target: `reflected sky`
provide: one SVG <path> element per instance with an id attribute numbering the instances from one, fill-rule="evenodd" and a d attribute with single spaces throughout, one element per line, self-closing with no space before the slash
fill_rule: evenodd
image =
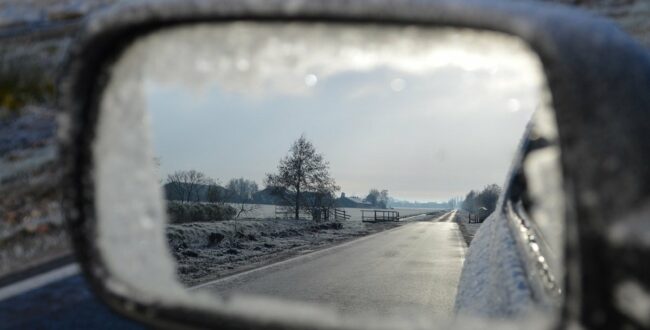
<path id="1" fill-rule="evenodd" d="M 147 65 L 152 68 L 170 63 L 164 61 L 166 54 L 176 60 L 165 76 L 148 75 L 144 67 L 146 101 L 149 112 L 156 155 L 161 159 L 160 173 L 163 177 L 176 170 L 196 169 L 224 183 L 235 176 L 253 179 L 261 185 L 265 173 L 273 172 L 293 141 L 303 133 L 329 161 L 331 173 L 346 194 L 364 196 L 370 188 L 387 189 L 394 198 L 421 201 L 445 200 L 491 183 L 502 184 L 517 146 L 532 112 L 540 103 L 540 78 L 536 62 L 519 43 L 502 37 L 466 32 L 409 29 L 405 31 L 395 28 L 384 31 L 375 29 L 341 28 L 335 31 L 327 27 L 284 26 L 279 31 L 246 23 L 230 29 L 174 31 L 177 45 L 157 52 L 159 59 Z M 182 40 L 190 40 L 197 34 L 208 33 L 225 41 L 218 46 L 184 50 Z"/>

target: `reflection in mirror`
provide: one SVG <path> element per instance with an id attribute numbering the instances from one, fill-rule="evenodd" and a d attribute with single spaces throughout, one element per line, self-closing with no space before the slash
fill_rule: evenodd
<path id="1" fill-rule="evenodd" d="M 152 245 L 167 244 L 174 263 L 153 265 L 149 272 L 175 267 L 174 276 L 191 290 L 225 295 L 259 295 L 328 305 L 347 313 L 407 312 L 438 316 L 452 315 L 466 250 L 479 227 L 488 222 L 505 221 L 495 210 L 502 186 L 534 109 L 547 110 L 548 98 L 538 59 L 519 40 L 495 33 L 456 29 L 361 25 L 242 23 L 184 26 L 152 34 L 132 46 L 113 70 L 121 85 L 108 87 L 101 115 L 114 120 L 115 130 L 129 116 L 147 127 L 144 133 L 131 133 L 139 127 L 120 127 L 124 135 L 137 134 L 136 138 L 119 137 L 140 163 L 152 166 L 132 185 L 149 185 L 154 197 L 164 196 L 164 201 L 150 201 L 147 220 L 139 225 L 155 227 L 165 212 L 169 224 L 151 234 Z M 119 198 L 100 193 L 111 172 L 102 160 L 117 141 L 102 140 L 102 133 L 112 129 L 99 127 L 97 147 L 99 198 Z M 542 223 L 554 223 L 542 234 L 553 251 L 561 251 L 561 223 L 545 217 Z M 544 191 L 543 170 L 529 161 L 526 173 L 535 178 L 536 195 Z M 100 224 L 100 231 L 120 235 L 114 225 Z M 105 209 L 103 217 L 117 217 L 116 210 Z M 152 144 L 143 154 L 133 145 Z M 130 268 L 131 277 L 147 277 Z M 557 152 L 543 160 L 557 162 Z"/>

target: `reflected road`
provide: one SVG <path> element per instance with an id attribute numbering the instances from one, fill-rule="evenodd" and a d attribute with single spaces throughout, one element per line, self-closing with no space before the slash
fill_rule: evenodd
<path id="1" fill-rule="evenodd" d="M 261 294 L 295 300 L 330 304 L 344 312 L 415 312 L 419 310 L 431 315 L 447 316 L 451 314 L 466 248 L 457 224 L 451 221 L 455 212 L 449 212 L 442 216 L 415 221 L 396 228 L 327 249 L 201 285 L 195 290 L 207 290 L 222 294 L 236 293 Z"/>

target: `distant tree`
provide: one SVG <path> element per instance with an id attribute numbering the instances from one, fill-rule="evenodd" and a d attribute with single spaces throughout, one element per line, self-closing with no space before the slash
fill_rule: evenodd
<path id="1" fill-rule="evenodd" d="M 498 185 L 494 184 L 490 184 L 481 191 L 477 197 L 479 207 L 484 207 L 488 210 L 484 212 L 486 216 L 490 214 L 496 209 L 496 204 L 501 193 L 501 189 Z"/>
<path id="2" fill-rule="evenodd" d="M 233 202 L 248 202 L 252 201 L 254 194 L 258 192 L 258 185 L 254 181 L 241 178 L 237 178 L 235 179 L 231 179 L 226 186 L 229 195 L 229 199 Z"/>
<path id="3" fill-rule="evenodd" d="M 232 204 L 236 211 L 235 218 L 249 214 L 258 209 L 259 209 L 259 205 L 253 203 L 253 195 L 258 192 L 258 185 L 254 181 L 241 178 L 237 178 L 235 179 L 231 179 L 226 186 L 226 190 L 228 195 L 228 199 Z"/>
<path id="4" fill-rule="evenodd" d="M 378 202 L 380 198 L 380 193 L 378 189 L 374 189 L 374 188 L 370 190 L 368 194 L 365 198 L 364 201 L 372 205 L 373 206 L 377 206 Z"/>
<path id="5" fill-rule="evenodd" d="M 186 171 L 177 171 L 168 175 L 166 182 L 169 187 L 175 195 L 179 197 L 181 202 L 200 201 L 199 191 L 201 186 L 210 185 L 216 185 L 215 180 L 206 176 L 204 173 L 194 170 L 190 170 Z"/>
<path id="6" fill-rule="evenodd" d="M 224 204 L 225 203 L 227 198 L 226 194 L 225 189 L 215 184 L 209 184 L 206 190 L 206 201 L 210 203 Z"/>
<path id="7" fill-rule="evenodd" d="M 378 201 L 378 205 L 382 208 L 386 208 L 388 204 L 389 200 L 388 190 L 385 190 L 385 189 L 381 191 L 380 194 Z"/>
<path id="8" fill-rule="evenodd" d="M 476 202 L 477 192 L 473 190 L 471 190 L 465 197 L 465 198 L 462 204 L 462 208 L 470 213 L 476 213 L 477 207 Z"/>
<path id="9" fill-rule="evenodd" d="M 369 192 L 367 196 L 365 197 L 364 201 L 370 204 L 374 207 L 381 208 L 386 208 L 388 204 L 389 201 L 388 190 L 382 190 L 381 192 L 377 189 L 372 188 Z"/>
<path id="10" fill-rule="evenodd" d="M 454 197 L 450 199 L 449 200 L 447 203 L 447 207 L 451 209 L 457 209 L 461 207 L 462 205 L 463 200 L 462 197 Z"/>
<path id="11" fill-rule="evenodd" d="M 501 193 L 501 188 L 495 184 L 491 184 L 486 186 L 483 190 L 479 192 L 473 190 L 468 193 L 462 203 L 462 208 L 472 214 L 476 214 L 482 218 L 484 218 L 491 214 L 496 208 L 496 204 Z M 485 208 L 485 210 L 481 210 L 481 208 Z"/>
<path id="12" fill-rule="evenodd" d="M 317 153 L 312 143 L 303 135 L 293 143 L 289 150 L 289 154 L 280 160 L 276 174 L 267 174 L 265 181 L 265 185 L 272 188 L 272 193 L 283 199 L 287 204 L 292 206 L 294 210 L 295 219 L 298 219 L 301 208 L 309 211 L 313 211 L 322 205 L 318 205 L 318 203 L 327 201 L 329 197 L 333 198 L 335 192 L 340 189 L 335 183 L 334 179 L 330 177 L 329 170 L 329 164 L 326 162 L 321 154 Z M 305 198 L 306 194 L 309 198 Z"/>

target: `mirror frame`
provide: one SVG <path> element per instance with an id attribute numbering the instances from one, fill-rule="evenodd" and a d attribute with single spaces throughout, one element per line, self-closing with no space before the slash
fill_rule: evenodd
<path id="1" fill-rule="evenodd" d="M 288 21 L 457 27 L 498 32 L 517 37 L 526 43 L 540 58 L 552 97 L 559 133 L 566 205 L 566 268 L 565 293 L 559 327 L 580 324 L 587 328 L 621 327 L 641 324 L 617 308 L 614 299 L 619 282 L 633 277 L 648 288 L 649 269 L 637 261 L 650 259 L 649 249 L 638 244 L 615 244 L 607 237 L 607 228 L 650 213 L 650 168 L 647 157 L 640 150 L 650 151 L 650 57 L 647 51 L 610 22 L 561 5 L 511 2 L 459 1 L 449 0 L 426 2 L 410 0 L 396 2 L 387 0 L 369 1 L 320 0 L 300 1 L 265 0 L 243 1 L 233 0 L 213 1 L 190 0 L 177 2 L 145 3 L 117 6 L 88 18 L 78 41 L 71 50 L 61 91 L 60 143 L 64 169 L 64 210 L 77 258 L 94 292 L 115 311 L 139 321 L 162 327 L 223 327 L 300 328 L 290 322 L 267 324 L 221 312 L 214 312 L 146 305 L 130 297 L 117 295 L 109 290 L 104 281 L 107 277 L 95 240 L 95 215 L 93 174 L 91 145 L 94 137 L 98 114 L 98 102 L 108 78 L 105 71 L 135 39 L 158 29 L 199 22 L 224 22 L 242 20 L 284 22 Z M 515 179 L 503 192 L 512 194 L 517 184 Z"/>

